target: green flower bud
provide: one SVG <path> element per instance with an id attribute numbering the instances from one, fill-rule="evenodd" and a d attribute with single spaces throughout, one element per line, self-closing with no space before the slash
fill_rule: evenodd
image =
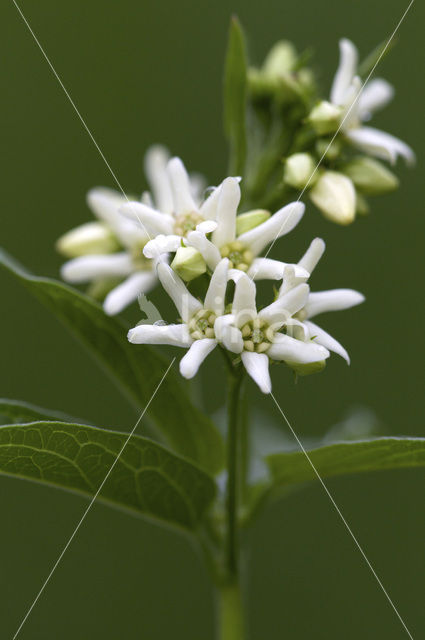
<path id="1" fill-rule="evenodd" d="M 340 140 L 337 138 L 332 141 L 332 143 L 330 139 L 321 139 L 317 140 L 315 147 L 318 155 L 321 159 L 323 155 L 326 159 L 331 161 L 336 160 L 341 153 L 342 149 L 342 145 Z"/>
<path id="2" fill-rule="evenodd" d="M 270 212 L 266 210 L 260 209 L 256 209 L 243 214 L 238 215 L 236 218 L 236 232 L 238 236 L 256 227 L 266 221 L 270 216 Z"/>
<path id="3" fill-rule="evenodd" d="M 56 243 L 56 248 L 59 253 L 68 258 L 73 258 L 89 254 L 107 254 L 112 253 L 118 250 L 120 246 L 116 238 L 107 225 L 99 222 L 90 222 L 77 227 L 60 237 Z"/>
<path id="4" fill-rule="evenodd" d="M 188 282 L 201 275 L 206 272 L 207 268 L 205 261 L 201 254 L 194 247 L 179 247 L 171 264 L 172 269 L 185 281 Z"/>
<path id="5" fill-rule="evenodd" d="M 356 193 L 352 181 L 346 176 L 341 173 L 330 171 L 325 171 L 319 178 L 310 192 L 310 198 L 315 205 L 321 210 L 325 217 L 334 222 L 344 225 L 351 223 L 355 219 L 356 205 Z"/>
<path id="6" fill-rule="evenodd" d="M 325 368 L 326 364 L 325 360 L 321 361 L 310 363 L 304 364 L 296 363 L 288 361 L 285 361 L 288 366 L 298 375 L 303 376 L 321 372 Z"/>
<path id="7" fill-rule="evenodd" d="M 291 186 L 298 189 L 303 189 L 310 180 L 310 184 L 314 184 L 314 180 L 317 174 L 313 176 L 316 164 L 310 153 L 297 153 L 288 157 L 285 163 L 284 172 L 284 181 Z"/>
<path id="8" fill-rule="evenodd" d="M 322 135 L 326 134 L 333 133 L 338 129 L 343 111 L 340 107 L 334 105 L 326 101 L 321 101 L 318 105 L 313 108 L 306 121 L 310 122 L 318 134 Z"/>
<path id="9" fill-rule="evenodd" d="M 398 187 L 399 181 L 397 177 L 385 166 L 381 162 L 365 156 L 359 156 L 347 163 L 342 170 L 353 182 L 358 189 L 364 194 L 369 195 L 378 195 L 392 191 Z"/>
<path id="10" fill-rule="evenodd" d="M 368 203 L 366 199 L 357 191 L 356 194 L 356 214 L 362 215 L 366 215 L 370 213 L 370 208 Z"/>
<path id="11" fill-rule="evenodd" d="M 262 69 L 263 72 L 270 77 L 278 77 L 290 72 L 294 69 L 298 58 L 296 50 L 292 43 L 288 41 L 278 41 L 270 50 L 264 62 Z"/>

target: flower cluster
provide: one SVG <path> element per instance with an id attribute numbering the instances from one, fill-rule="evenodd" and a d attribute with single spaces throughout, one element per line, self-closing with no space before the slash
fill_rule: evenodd
<path id="1" fill-rule="evenodd" d="M 394 190 L 398 185 L 398 179 L 381 160 L 394 165 L 398 157 L 403 157 L 409 165 L 415 162 L 414 152 L 407 144 L 390 134 L 366 125 L 374 113 L 389 103 L 394 94 L 394 88 L 383 78 L 368 78 L 379 58 L 371 56 L 368 63 L 360 63 L 357 48 L 349 39 L 340 39 L 340 60 L 332 85 L 329 99 L 323 99 L 318 92 L 313 72 L 306 64 L 306 56 L 298 55 L 291 43 L 279 42 L 272 48 L 261 68 L 251 68 L 248 76 L 250 93 L 251 120 L 255 121 L 257 129 L 263 129 L 262 137 L 256 130 L 251 146 L 261 143 L 258 164 L 250 167 L 247 190 L 257 201 L 274 204 L 286 197 L 293 198 L 296 191 L 307 192 L 311 200 L 327 219 L 345 225 L 353 222 L 357 214 L 366 214 L 369 210 L 367 198 Z M 267 191 L 261 192 L 261 181 L 267 183 Z M 276 146 L 276 137 L 280 134 L 282 142 Z M 284 169 L 279 171 L 283 161 Z"/>
<path id="2" fill-rule="evenodd" d="M 376 158 L 382 159 L 394 164 L 400 155 L 409 164 L 414 163 L 415 157 L 411 148 L 399 139 L 387 133 L 363 124 L 371 118 L 374 112 L 385 106 L 393 97 L 394 89 L 386 80 L 377 78 L 364 83 L 358 73 L 358 52 L 354 44 L 348 39 L 341 39 L 340 44 L 340 62 L 333 81 L 329 101 L 323 100 L 314 106 L 307 119 L 317 134 L 314 149 L 290 155 L 285 162 L 284 179 L 287 184 L 298 189 L 310 188 L 309 197 L 329 220 L 342 224 L 349 224 L 354 220 L 356 213 L 363 214 L 369 212 L 365 196 L 379 195 L 394 190 L 398 185 L 398 178 Z M 350 152 L 353 147 L 364 154 L 353 156 Z M 319 160 L 323 161 L 317 171 Z"/>

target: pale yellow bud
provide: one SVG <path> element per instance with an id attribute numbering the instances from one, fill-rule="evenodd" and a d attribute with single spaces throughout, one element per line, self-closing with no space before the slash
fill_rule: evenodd
<path id="1" fill-rule="evenodd" d="M 120 247 L 119 243 L 114 235 L 107 225 L 100 222 L 91 222 L 82 225 L 68 232 L 59 238 L 56 243 L 56 250 L 67 258 L 73 258 L 90 254 L 108 254 L 117 251 Z"/>
<path id="2" fill-rule="evenodd" d="M 188 282 L 201 275 L 206 272 L 207 267 L 204 259 L 200 253 L 194 247 L 179 247 L 171 264 L 172 269 L 185 281 Z"/>
<path id="3" fill-rule="evenodd" d="M 341 108 L 326 101 L 321 101 L 318 105 L 313 108 L 307 119 L 321 136 L 322 135 L 335 132 L 339 127 L 343 110 Z"/>
<path id="4" fill-rule="evenodd" d="M 319 178 L 315 185 L 310 192 L 310 197 L 313 203 L 321 210 L 325 217 L 332 221 L 342 225 L 350 224 L 355 219 L 356 205 L 356 194 L 355 189 L 351 180 L 343 174 L 332 171 L 325 171 Z"/>
<path id="5" fill-rule="evenodd" d="M 297 153 L 288 157 L 285 163 L 284 172 L 284 181 L 291 186 L 298 189 L 303 189 L 308 183 L 312 185 L 315 177 L 314 173 L 315 169 L 315 162 L 312 156 L 308 153 Z"/>

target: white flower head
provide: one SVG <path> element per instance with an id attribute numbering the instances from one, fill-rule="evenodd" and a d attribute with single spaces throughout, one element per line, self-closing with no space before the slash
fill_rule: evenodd
<path id="1" fill-rule="evenodd" d="M 230 177 L 224 180 L 220 187 L 220 192 L 217 200 L 216 219 L 216 227 L 212 232 L 211 239 L 207 238 L 208 228 L 198 228 L 187 235 L 186 244 L 195 248 L 201 253 L 208 267 L 213 270 L 223 257 L 229 258 L 230 269 L 244 272 L 253 279 L 282 279 L 286 263 L 271 259 L 258 257 L 265 248 L 280 237 L 290 232 L 298 223 L 303 216 L 305 205 L 300 202 L 294 202 L 287 205 L 263 222 L 251 229 L 240 234 L 237 233 L 237 211 L 241 195 L 239 183 L 237 179 Z"/>
<path id="2" fill-rule="evenodd" d="M 376 110 L 381 109 L 392 99 L 394 92 L 393 86 L 383 79 L 377 78 L 363 84 L 357 73 L 358 63 L 358 51 L 354 44 L 348 39 L 341 39 L 339 43 L 340 53 L 340 59 L 338 68 L 333 80 L 330 98 L 330 103 L 336 107 L 341 108 L 342 128 L 344 134 L 354 146 L 371 155 L 387 160 L 394 164 L 399 154 L 411 165 L 415 160 L 414 152 L 408 145 L 397 138 L 387 133 L 368 126 L 363 126 L 363 122 L 368 121 Z"/>
<path id="3" fill-rule="evenodd" d="M 134 206 L 138 205 L 149 212 L 145 216 L 135 215 L 132 220 L 121 212 L 122 207 L 129 205 L 129 199 L 123 194 L 107 188 L 94 188 L 87 194 L 87 203 L 99 221 L 86 224 L 71 231 L 58 240 L 57 247 L 62 254 L 73 259 L 62 265 L 61 274 L 65 281 L 78 284 L 87 282 L 110 289 L 105 298 L 103 304 L 106 314 L 113 315 L 120 312 L 140 295 L 148 292 L 157 284 L 156 265 L 158 257 L 146 258 L 143 253 L 143 248 L 152 237 L 149 213 L 155 207 L 155 221 L 161 215 L 162 231 L 167 229 L 168 210 L 173 206 L 170 180 L 165 171 L 169 158 L 169 152 L 163 147 L 155 146 L 148 150 L 145 159 L 145 169 L 151 192 L 145 192 L 142 196 L 142 203 L 130 203 Z M 192 178 L 187 177 L 190 198 L 199 198 L 204 186 L 203 180 L 198 174 Z M 183 197 L 178 194 L 177 199 Z"/>
<path id="4" fill-rule="evenodd" d="M 223 259 L 218 264 L 211 278 L 203 304 L 189 292 L 184 283 L 168 264 L 161 262 L 157 266 L 159 278 L 164 288 L 172 299 L 182 320 L 181 324 L 159 325 L 138 325 L 129 331 L 128 338 L 130 342 L 138 344 L 162 344 L 183 347 L 189 350 L 180 362 L 180 373 L 187 378 L 192 378 L 197 372 L 201 364 L 208 355 L 218 344 L 215 328 L 217 320 L 223 316 L 225 307 L 225 296 L 228 278 L 229 260 Z"/>

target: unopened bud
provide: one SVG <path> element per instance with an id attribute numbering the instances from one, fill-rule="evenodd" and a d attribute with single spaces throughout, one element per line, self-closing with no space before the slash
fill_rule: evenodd
<path id="1" fill-rule="evenodd" d="M 316 151 L 320 158 L 325 158 L 331 161 L 336 160 L 341 153 L 342 149 L 341 141 L 337 138 L 333 139 L 334 140 L 324 138 L 317 140 L 315 147 Z"/>
<path id="2" fill-rule="evenodd" d="M 356 194 L 355 189 L 351 180 L 343 174 L 332 171 L 325 171 L 319 178 L 315 185 L 310 192 L 310 197 L 313 203 L 321 210 L 325 217 L 334 222 L 344 225 L 351 223 L 355 219 L 356 205 Z"/>
<path id="3" fill-rule="evenodd" d="M 321 372 L 325 368 L 326 364 L 325 360 L 319 361 L 305 364 L 297 363 L 293 362 L 285 361 L 288 366 L 298 375 L 303 376 Z"/>
<path id="4" fill-rule="evenodd" d="M 357 191 L 356 192 L 356 214 L 362 215 L 366 215 L 370 213 L 370 208 L 368 203 L 364 196 L 362 195 Z"/>
<path id="5" fill-rule="evenodd" d="M 56 250 L 67 258 L 73 258 L 89 254 L 108 254 L 117 251 L 120 247 L 119 243 L 109 227 L 99 222 L 91 222 L 82 225 L 68 232 L 59 238 L 56 243 Z"/>
<path id="6" fill-rule="evenodd" d="M 318 134 L 322 135 L 332 133 L 336 131 L 340 125 L 341 117 L 343 112 L 342 108 L 325 101 L 321 101 L 318 105 L 313 108 L 307 119 L 312 125 Z"/>
<path id="7" fill-rule="evenodd" d="M 256 227 L 264 222 L 270 218 L 270 212 L 266 210 L 260 209 L 256 209 L 243 214 L 238 215 L 236 218 L 236 231 L 238 236 Z"/>
<path id="8" fill-rule="evenodd" d="M 312 156 L 308 153 L 297 153 L 288 157 L 285 163 L 284 172 L 284 181 L 291 186 L 298 189 L 303 189 L 308 184 L 314 184 L 314 178 L 316 177 L 314 174 L 316 165 Z"/>
<path id="9" fill-rule="evenodd" d="M 399 183 L 398 179 L 388 168 L 378 161 L 363 155 L 352 160 L 345 165 L 342 170 L 353 182 L 358 189 L 363 193 L 367 195 L 378 195 L 392 191 L 398 187 Z"/>
<path id="10" fill-rule="evenodd" d="M 297 61 L 297 53 L 293 44 L 288 41 L 278 41 L 270 50 L 264 62 L 262 70 L 267 76 L 280 76 L 293 70 Z"/>
<path id="11" fill-rule="evenodd" d="M 207 267 L 204 259 L 198 250 L 192 247 L 179 247 L 171 264 L 172 269 L 185 281 L 188 282 L 201 275 L 206 272 Z"/>

